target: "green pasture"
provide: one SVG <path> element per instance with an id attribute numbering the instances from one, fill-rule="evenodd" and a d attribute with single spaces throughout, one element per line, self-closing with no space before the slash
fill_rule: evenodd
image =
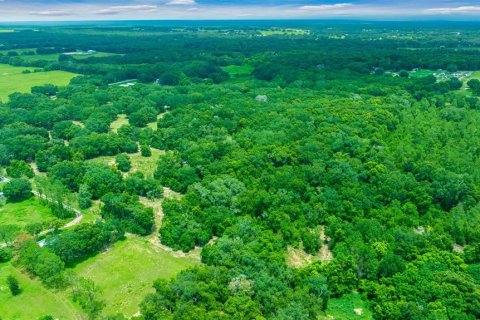
<path id="1" fill-rule="evenodd" d="M 9 262 L 5 264 L 0 264 L 0 316 L 6 320 L 36 320 L 43 316 L 50 315 L 56 319 L 67 320 L 81 320 L 85 319 L 81 311 L 69 299 L 66 291 L 56 291 L 45 288 L 38 279 L 30 277 L 11 265 Z M 6 284 L 6 279 L 9 275 L 13 275 L 18 280 L 22 292 L 16 296 L 12 296 Z"/>
<path id="2" fill-rule="evenodd" d="M 160 278 L 167 279 L 173 277 L 179 272 L 198 263 L 190 258 L 178 258 L 173 256 L 168 252 L 139 237 L 131 236 L 126 240 L 118 242 L 105 252 L 87 260 L 75 267 L 74 271 L 80 276 L 93 280 L 102 291 L 102 295 L 106 303 L 104 314 L 124 313 L 129 318 L 139 310 L 139 305 L 146 294 L 154 292 L 152 285 L 155 280 Z"/>
<path id="3" fill-rule="evenodd" d="M 19 226 L 19 230 L 23 229 L 27 225 L 33 223 L 43 223 L 51 220 L 56 219 L 49 208 L 39 199 L 35 197 L 30 197 L 32 198 L 16 203 L 7 203 L 3 205 L 0 205 L 0 225 L 7 224 Z"/>
<path id="4" fill-rule="evenodd" d="M 33 68 L 21 67 L 16 67 L 4 64 L 0 64 L 0 101 L 7 101 L 9 95 L 16 92 L 25 93 L 29 93 L 32 87 L 48 84 L 51 84 L 59 86 L 64 86 L 69 84 L 70 80 L 78 75 L 73 73 L 62 71 L 57 71 L 21 73 L 26 70 L 33 71 Z"/>

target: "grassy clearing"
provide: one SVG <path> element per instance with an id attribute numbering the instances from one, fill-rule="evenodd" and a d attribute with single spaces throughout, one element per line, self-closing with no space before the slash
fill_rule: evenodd
<path id="1" fill-rule="evenodd" d="M 310 34 L 310 30 L 298 29 L 294 29 L 288 28 L 286 29 L 278 29 L 260 30 L 259 33 L 263 36 L 274 36 L 278 35 L 297 36 L 302 36 Z"/>
<path id="2" fill-rule="evenodd" d="M 110 128 L 112 131 L 116 133 L 121 126 L 130 124 L 126 114 L 119 114 L 117 118 L 118 119 L 111 123 Z"/>
<path id="3" fill-rule="evenodd" d="M 68 84 L 73 77 L 78 76 L 73 73 L 61 71 L 54 71 L 31 73 L 21 73 L 25 70 L 33 70 L 32 68 L 16 67 L 4 64 L 0 64 L 0 100 L 7 101 L 9 95 L 15 92 L 25 93 L 29 93 L 32 87 L 47 84 L 51 84 L 59 86 L 64 86 Z"/>
<path id="4" fill-rule="evenodd" d="M 235 77 L 250 76 L 253 71 L 254 68 L 250 65 L 239 65 L 241 66 L 235 65 L 231 65 L 221 68 L 231 76 L 229 77 Z"/>
<path id="5" fill-rule="evenodd" d="M 433 70 L 424 69 L 420 69 L 420 70 L 413 72 L 414 71 L 410 72 L 409 71 L 410 77 L 415 78 L 420 78 L 428 76 L 433 75 L 437 72 Z"/>
<path id="6" fill-rule="evenodd" d="M 146 294 L 153 292 L 152 283 L 159 278 L 167 279 L 175 276 L 178 272 L 196 264 L 195 260 L 187 258 L 176 258 L 165 251 L 156 247 L 146 240 L 139 237 L 130 236 L 127 240 L 117 243 L 107 251 L 76 266 L 73 270 L 79 275 L 92 280 L 101 288 L 106 303 L 105 314 L 114 314 L 120 312 L 124 313 L 127 317 L 134 315 L 139 309 L 138 305 Z"/>
<path id="7" fill-rule="evenodd" d="M 10 264 L 0 264 L 0 313 L 2 319 L 15 320 L 27 320 L 38 319 L 43 316 L 47 315 L 51 315 L 56 319 L 84 319 L 82 312 L 68 299 L 66 292 L 55 292 L 47 289 L 36 279 L 32 279 L 28 276 L 22 273 Z M 20 295 L 13 297 L 5 284 L 6 278 L 10 275 L 16 277 L 19 282 L 22 292 Z"/>
<path id="8" fill-rule="evenodd" d="M 157 149 L 151 148 L 152 156 L 150 157 L 142 157 L 139 153 L 130 156 L 132 163 L 132 167 L 131 172 L 141 172 L 147 177 L 153 177 L 157 167 L 157 162 L 161 155 L 165 154 L 165 152 Z"/>
<path id="9" fill-rule="evenodd" d="M 74 59 L 79 60 L 83 60 L 94 57 L 95 58 L 102 58 L 106 57 L 115 56 L 119 55 L 119 54 L 103 52 L 95 52 L 97 53 L 87 54 L 77 54 L 71 55 Z"/>
<path id="10" fill-rule="evenodd" d="M 360 294 L 356 293 L 352 293 L 343 297 L 339 298 L 330 299 L 328 305 L 326 316 L 320 319 L 350 320 L 368 320 L 373 319 L 372 313 L 368 308 L 366 304 L 361 298 Z"/>
<path id="11" fill-rule="evenodd" d="M 0 33 L 12 33 L 17 31 L 13 29 L 0 29 Z"/>
<path id="12" fill-rule="evenodd" d="M 22 55 L 18 57 L 23 60 L 25 62 L 47 61 L 50 62 L 57 62 L 59 57 L 59 54 L 38 54 L 34 55 Z"/>
<path id="13" fill-rule="evenodd" d="M 156 170 L 159 157 L 165 153 L 163 150 L 159 150 L 151 147 L 152 157 L 144 157 L 139 153 L 129 154 L 132 164 L 131 173 L 136 172 L 141 172 L 147 177 L 153 177 L 154 173 Z M 102 156 L 86 161 L 93 163 L 98 163 L 111 166 L 115 166 L 115 156 Z"/>
<path id="14" fill-rule="evenodd" d="M 39 222 L 41 223 L 49 221 L 56 218 L 52 215 L 51 209 L 46 206 L 36 197 L 31 198 L 26 200 L 18 203 L 8 203 L 3 206 L 0 206 L 0 224 L 8 224 L 17 225 L 20 230 L 30 223 L 35 223 Z"/>

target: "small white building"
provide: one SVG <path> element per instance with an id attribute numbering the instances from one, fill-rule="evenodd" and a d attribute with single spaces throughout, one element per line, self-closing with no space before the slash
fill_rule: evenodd
<path id="1" fill-rule="evenodd" d="M 264 102 L 264 103 L 268 102 L 268 97 L 265 95 L 258 95 L 255 97 L 255 101 L 260 102 Z"/>

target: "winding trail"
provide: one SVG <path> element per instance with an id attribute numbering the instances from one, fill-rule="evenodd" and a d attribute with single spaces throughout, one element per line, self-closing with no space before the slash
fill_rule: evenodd
<path id="1" fill-rule="evenodd" d="M 66 210 L 74 213 L 75 214 L 75 218 L 60 228 L 60 229 L 64 229 L 72 227 L 77 225 L 82 221 L 83 217 L 83 213 L 79 210 L 72 207 L 64 204 L 63 207 Z M 40 198 L 49 202 L 53 201 L 46 196 L 47 195 L 40 194 L 40 193 L 36 191 L 32 191 L 32 192 L 36 197 Z M 50 228 L 42 231 L 36 237 L 45 235 L 55 230 L 54 228 Z"/>
<path id="2" fill-rule="evenodd" d="M 65 229 L 73 227 L 77 225 L 82 221 L 83 217 L 83 213 L 79 210 L 68 205 L 63 204 L 63 208 L 66 210 L 74 213 L 75 214 L 75 218 L 71 221 L 67 223 L 59 229 Z M 40 193 L 32 190 L 32 194 L 37 197 L 41 199 L 45 200 L 49 202 L 53 201 L 47 197 L 47 196 Z M 52 232 L 56 229 L 53 228 L 49 228 L 49 229 L 44 230 L 37 234 L 36 237 L 40 237 Z M 2 243 L 1 245 L 0 243 L 0 248 L 8 247 L 6 243 Z M 40 246 L 43 246 L 44 242 L 45 241 L 41 240 L 37 242 Z"/>

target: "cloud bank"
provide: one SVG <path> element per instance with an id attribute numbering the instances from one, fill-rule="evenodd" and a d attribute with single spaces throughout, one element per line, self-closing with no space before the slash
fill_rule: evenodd
<path id="1" fill-rule="evenodd" d="M 290 19 L 341 18 L 386 20 L 417 19 L 449 19 L 454 18 L 475 20 L 480 17 L 480 6 L 477 0 L 352 0 L 345 2 L 330 0 L 199 0 L 46 0 L 0 0 L 0 21 L 59 20 L 143 20 L 182 19 L 192 20 L 199 19 Z"/>

